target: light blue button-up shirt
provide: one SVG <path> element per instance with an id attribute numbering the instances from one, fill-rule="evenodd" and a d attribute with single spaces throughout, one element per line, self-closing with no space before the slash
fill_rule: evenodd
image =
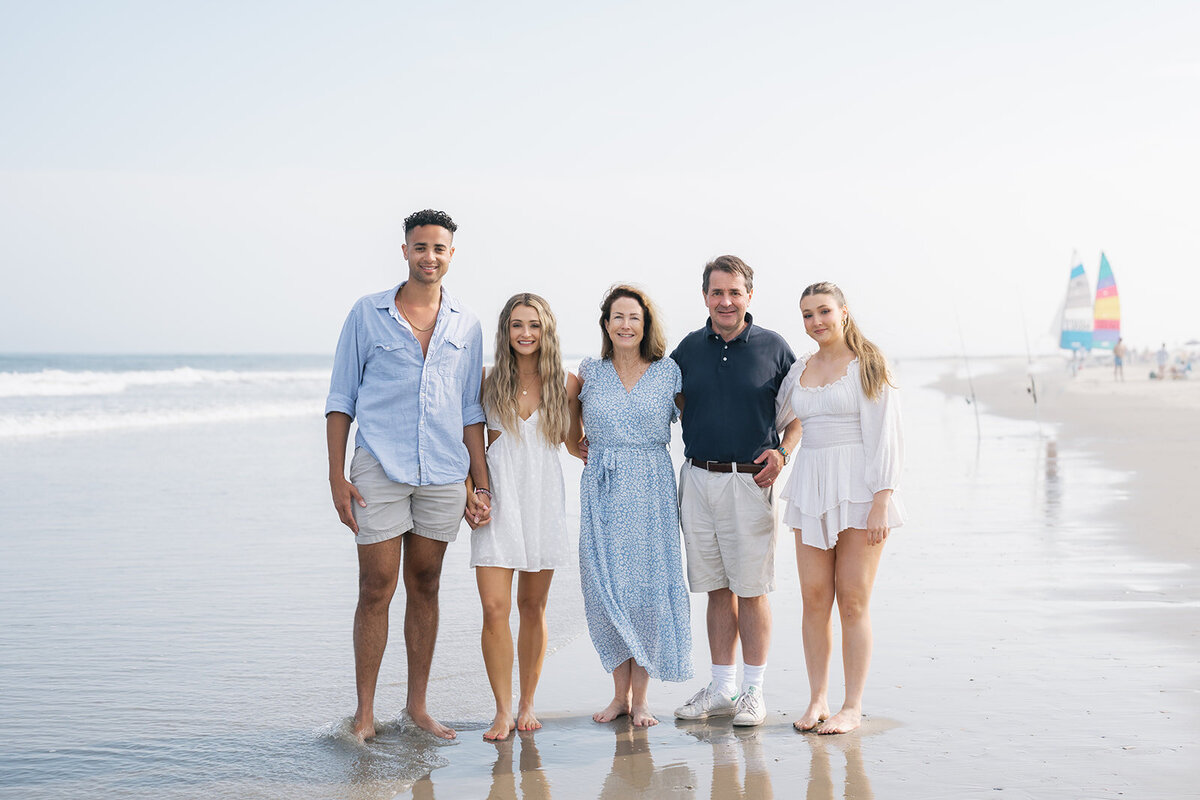
<path id="1" fill-rule="evenodd" d="M 358 421 L 355 443 L 373 454 L 391 480 L 411 485 L 449 484 L 464 481 L 469 469 L 469 453 L 463 441 L 463 427 L 486 421 L 479 397 L 482 372 L 482 332 L 479 320 L 442 288 L 440 308 L 426 356 L 409 323 L 395 309 L 396 288 L 360 298 L 349 313 L 338 341 L 325 413 L 341 412 Z"/>

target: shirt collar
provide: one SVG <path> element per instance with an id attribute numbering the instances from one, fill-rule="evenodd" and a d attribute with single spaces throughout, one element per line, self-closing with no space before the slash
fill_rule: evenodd
<path id="1" fill-rule="evenodd" d="M 390 292 L 386 292 L 380 299 L 377 304 L 377 308 L 382 309 L 387 309 L 394 308 L 395 304 L 395 300 L 400 289 L 404 286 L 407 280 L 394 287 Z M 442 306 L 453 312 L 459 312 L 461 308 L 458 302 L 444 287 L 440 287 L 440 297 Z"/>
<path id="2" fill-rule="evenodd" d="M 745 316 L 745 325 L 743 329 L 732 341 L 740 341 L 745 342 L 748 340 L 753 324 L 753 317 L 748 311 Z M 705 326 L 708 337 L 723 338 L 712 328 L 712 322 L 711 317 L 706 320 Z"/>

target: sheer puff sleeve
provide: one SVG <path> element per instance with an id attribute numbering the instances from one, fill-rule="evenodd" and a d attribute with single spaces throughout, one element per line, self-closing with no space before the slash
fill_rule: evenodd
<path id="1" fill-rule="evenodd" d="M 868 399 L 860 386 L 859 397 L 859 409 L 863 443 L 866 455 L 866 479 L 868 487 L 872 493 L 887 489 L 894 490 L 898 488 L 903 459 L 903 445 L 900 401 L 897 390 L 885 383 L 880 396 L 874 400 Z"/>
<path id="2" fill-rule="evenodd" d="M 792 397 L 809 356 L 803 355 L 795 361 L 782 382 L 776 396 L 775 404 L 776 414 L 775 426 L 781 438 L 786 427 L 792 422 L 797 419 L 792 401 Z"/>

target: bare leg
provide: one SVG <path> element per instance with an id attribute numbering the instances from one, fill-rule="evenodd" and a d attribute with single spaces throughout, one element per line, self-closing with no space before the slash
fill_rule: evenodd
<path id="1" fill-rule="evenodd" d="M 648 688 L 649 676 L 646 670 L 631 659 L 628 663 L 630 667 L 631 679 L 630 694 L 631 706 L 630 715 L 634 726 L 641 727 L 649 727 L 658 724 L 658 720 L 650 712 L 648 708 Z"/>
<path id="2" fill-rule="evenodd" d="M 817 727 L 816 733 L 831 734 L 850 732 L 861 725 L 862 703 L 872 650 L 872 635 L 869 611 L 870 596 L 883 549 L 882 545 L 867 545 L 865 530 L 849 529 L 841 533 L 836 550 L 836 594 L 842 630 L 842 644 L 846 689 L 845 701 L 840 711 Z"/>
<path id="3" fill-rule="evenodd" d="M 817 724 L 829 716 L 828 698 L 829 668 L 832 645 L 832 626 L 831 613 L 834 600 L 835 550 L 824 550 L 803 544 L 798 529 L 796 535 L 797 562 L 803 602 L 802 619 L 802 636 L 806 665 L 810 687 L 810 702 L 802 717 L 793 724 L 798 731 L 812 731 Z"/>
<path id="4" fill-rule="evenodd" d="M 593 721 L 601 723 L 609 722 L 620 716 L 630 713 L 632 706 L 632 697 L 631 674 L 633 663 L 633 659 L 628 659 L 613 670 L 614 694 L 612 702 L 604 709 L 592 715 Z"/>
<path id="5" fill-rule="evenodd" d="M 727 587 L 708 592 L 706 619 L 711 659 L 713 664 L 734 665 L 739 635 L 739 607 L 738 598 Z"/>
<path id="6" fill-rule="evenodd" d="M 375 733 L 373 705 L 380 667 L 388 636 L 388 610 L 398 582 L 402 539 L 398 537 L 374 544 L 358 546 L 359 570 L 359 597 L 354 619 L 353 636 L 357 697 L 357 706 L 354 718 L 354 732 L 360 739 L 373 738 Z"/>
<path id="7" fill-rule="evenodd" d="M 442 563 L 447 543 L 425 538 L 410 532 L 404 535 L 403 575 L 407 598 L 404 627 L 408 665 L 408 687 L 406 710 L 413 721 L 421 728 L 439 737 L 449 739 L 455 738 L 455 731 L 439 723 L 429 715 L 426 705 L 426 693 L 439 622 L 438 596 Z"/>
<path id="8" fill-rule="evenodd" d="M 772 616 L 768 596 L 764 594 L 759 596 L 737 598 L 738 611 L 737 622 L 741 641 L 744 664 L 761 665 L 766 663 L 769 651 L 772 625 Z"/>
<path id="9" fill-rule="evenodd" d="M 491 726 L 482 737 L 492 741 L 506 738 L 514 728 L 512 709 L 512 681 L 513 647 L 509 623 L 513 569 L 480 566 L 476 568 L 476 578 L 483 611 L 483 623 L 481 635 L 481 646 L 489 682 L 495 698 L 496 712 Z"/>
<path id="10" fill-rule="evenodd" d="M 548 637 L 545 619 L 545 613 L 553 570 L 545 570 L 535 573 L 521 573 L 518 580 L 517 598 L 520 620 L 517 649 L 519 658 L 520 701 L 518 709 L 517 728 L 523 731 L 540 729 L 541 725 L 534 712 L 534 698 L 546 651 Z"/>

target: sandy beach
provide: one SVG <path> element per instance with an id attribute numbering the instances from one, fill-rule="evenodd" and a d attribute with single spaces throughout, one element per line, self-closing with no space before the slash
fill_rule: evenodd
<path id="1" fill-rule="evenodd" d="M 766 798 L 775 797 L 1070 798 L 1199 796 L 1192 765 L 1200 748 L 1199 536 L 1174 514 L 1173 497 L 1185 496 L 1200 463 L 1200 384 L 1150 382 L 1140 378 L 1113 385 L 1110 372 L 1097 368 L 1071 380 L 1054 360 L 1035 366 L 1040 403 L 1034 409 L 1024 362 L 998 361 L 975 366 L 974 389 L 983 410 L 978 440 L 963 370 L 940 365 L 928 389 L 905 387 L 910 456 L 904 488 L 912 519 L 889 540 L 873 604 L 876 646 L 863 729 L 845 736 L 823 737 L 793 733 L 790 723 L 805 705 L 807 686 L 798 631 L 800 604 L 790 532 L 781 532 L 774 640 L 765 694 L 771 714 L 760 729 L 734 730 L 727 720 L 710 724 L 675 722 L 670 710 L 697 686 L 652 684 L 652 702 L 662 724 L 633 731 L 626 720 L 598 726 L 587 716 L 607 702 L 610 685 L 584 636 L 549 657 L 539 697 L 545 728 L 494 745 L 465 730 L 458 745 L 444 750 L 448 762 L 399 797 L 611 797 Z M 702 603 L 692 603 L 697 676 L 706 676 Z M 916 362 L 900 369 L 909 382 L 934 367 Z M 840 666 L 835 659 L 832 703 L 840 701 Z"/>

